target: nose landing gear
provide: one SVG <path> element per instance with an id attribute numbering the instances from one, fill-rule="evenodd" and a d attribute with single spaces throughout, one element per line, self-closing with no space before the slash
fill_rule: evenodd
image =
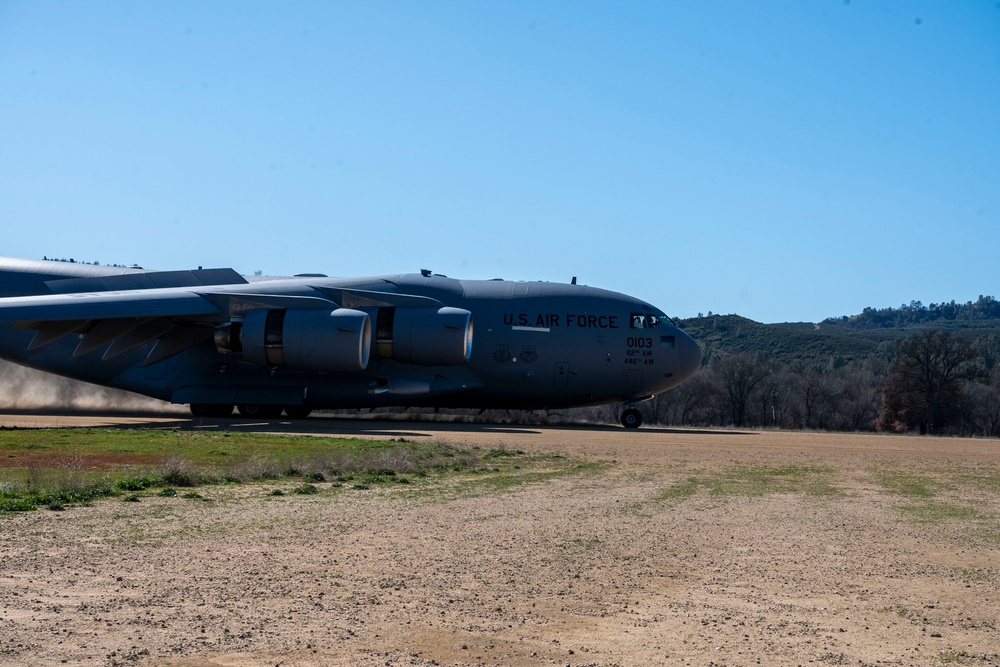
<path id="1" fill-rule="evenodd" d="M 637 408 L 628 408 L 622 412 L 620 421 L 623 426 L 630 429 L 637 428 L 642 424 L 642 414 Z"/>

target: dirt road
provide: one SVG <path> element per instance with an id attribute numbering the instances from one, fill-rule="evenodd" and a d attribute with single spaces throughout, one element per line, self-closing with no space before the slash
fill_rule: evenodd
<path id="1" fill-rule="evenodd" d="M 65 511 L 0 516 L 0 664 L 315 665 L 921 665 L 1000 664 L 1000 441 L 884 436 L 654 429 L 493 427 L 328 419 L 272 423 L 193 421 L 187 418 L 0 415 L 2 426 L 131 424 L 143 428 L 255 429 L 433 440 L 471 446 L 560 453 L 599 465 L 513 487 L 430 492 L 387 490 L 270 498 L 259 485 L 199 488 L 213 503 L 149 497 L 136 504 L 111 500 Z"/>

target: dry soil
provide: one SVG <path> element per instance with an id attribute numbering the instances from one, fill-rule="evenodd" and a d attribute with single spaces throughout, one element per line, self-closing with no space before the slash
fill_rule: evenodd
<path id="1" fill-rule="evenodd" d="M 0 517 L 0 664 L 9 665 L 543 665 L 992 665 L 1000 662 L 1000 441 L 890 436 L 654 429 L 493 427 L 319 419 L 268 424 L 133 417 L 135 426 L 288 431 L 436 440 L 461 445 L 560 453 L 598 465 L 508 488 L 394 489 L 272 497 L 259 485 L 199 488 L 213 502 L 147 497 L 137 504 L 108 500 L 62 512 L 41 511 Z M 128 424 L 129 418 L 0 416 L 0 426 Z"/>

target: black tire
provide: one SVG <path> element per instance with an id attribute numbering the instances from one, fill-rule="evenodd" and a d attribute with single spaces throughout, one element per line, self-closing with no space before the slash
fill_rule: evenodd
<path id="1" fill-rule="evenodd" d="M 280 417 L 282 408 L 280 406 L 257 404 L 239 404 L 237 408 L 241 416 L 245 417 L 261 419 L 270 419 Z"/>
<path id="2" fill-rule="evenodd" d="M 207 404 L 198 403 L 190 405 L 190 411 L 194 417 L 207 418 L 223 418 L 231 416 L 233 409 L 233 405 L 219 404 Z"/>
<path id="3" fill-rule="evenodd" d="M 287 416 L 291 419 L 305 419 L 311 414 L 312 408 L 305 406 L 285 406 L 284 411 Z"/>
<path id="4" fill-rule="evenodd" d="M 641 425 L 643 420 L 641 412 L 634 408 L 624 410 L 621 416 L 621 424 L 626 428 L 637 428 Z"/>

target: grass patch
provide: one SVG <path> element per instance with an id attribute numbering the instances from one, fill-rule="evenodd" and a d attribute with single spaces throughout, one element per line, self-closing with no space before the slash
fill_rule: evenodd
<path id="1" fill-rule="evenodd" d="M 956 484 L 966 487 L 970 487 L 981 492 L 996 495 L 1000 495 L 1000 475 L 997 471 L 983 472 L 960 472 L 955 474 L 953 479 Z"/>
<path id="2" fill-rule="evenodd" d="M 394 483 L 410 485 L 405 497 L 443 501 L 457 497 L 472 497 L 509 492 L 525 485 L 544 482 L 572 475 L 591 475 L 606 470 L 611 465 L 607 462 L 581 462 L 558 455 L 536 455 L 520 454 L 515 457 L 505 457 L 502 463 L 494 460 L 487 465 L 477 465 L 456 475 L 456 471 L 441 469 L 431 470 L 426 477 L 416 473 L 412 480 L 405 478 L 399 479 Z"/>
<path id="3" fill-rule="evenodd" d="M 954 567 L 949 570 L 952 576 L 965 582 L 997 582 L 1000 577 L 997 570 L 976 568 Z"/>
<path id="4" fill-rule="evenodd" d="M 177 489 L 193 489 L 201 486 L 299 479 L 302 485 L 282 492 L 303 495 L 317 492 L 316 482 L 330 482 L 332 488 L 365 490 L 377 487 L 427 485 L 457 473 L 472 473 L 475 477 L 461 480 L 457 486 L 465 492 L 500 490 L 570 472 L 580 472 L 589 466 L 576 466 L 561 456 L 529 456 L 517 449 L 465 450 L 441 444 L 400 440 L 373 440 L 261 434 L 113 429 L 0 429 L 0 474 L 0 513 L 28 511 L 42 507 L 72 507 L 110 496 L 134 503 L 148 490 L 147 497 L 205 499 L 195 491 L 181 493 Z"/>
<path id="5" fill-rule="evenodd" d="M 986 665 L 996 665 L 1000 654 L 992 653 L 979 653 L 975 654 L 969 653 L 963 650 L 959 651 L 950 649 L 939 652 L 938 657 L 939 661 L 943 664 L 971 665 L 975 664 Z"/>
<path id="6" fill-rule="evenodd" d="M 477 478 L 467 478 L 457 483 L 453 488 L 457 492 L 464 495 L 477 495 L 483 493 L 489 493 L 504 492 L 523 485 L 552 479 L 566 473 L 559 471 L 534 471 L 532 472 L 508 473 L 494 474 Z"/>
<path id="7" fill-rule="evenodd" d="M 444 456 L 445 448 L 433 444 L 390 440 L 378 441 L 349 438 L 327 438 L 249 433 L 217 432 L 210 433 L 172 430 L 106 429 L 0 429 L 0 459 L 6 467 L 28 467 L 34 464 L 43 468 L 59 469 L 71 465 L 81 469 L 111 466 L 162 465 L 171 460 L 188 464 L 190 468 L 179 468 L 180 473 L 207 468 L 223 468 L 235 462 L 244 463 L 255 458 L 282 464 L 282 469 L 297 468 L 306 473 L 311 472 L 309 464 L 313 458 L 335 452 L 347 456 L 389 460 L 395 464 L 406 464 L 432 453 Z M 452 450 L 452 456 L 458 457 L 458 450 Z M 382 465 L 398 470 L 397 465 Z"/>
<path id="8" fill-rule="evenodd" d="M 39 504 L 31 500 L 16 498 L 6 498 L 4 499 L 0 499 L 0 512 L 11 512 L 30 511 L 36 509 Z"/>
<path id="9" fill-rule="evenodd" d="M 938 524 L 953 520 L 977 522 L 981 528 L 985 540 L 998 542 L 997 529 L 994 515 L 981 511 L 970 505 L 983 504 L 981 495 L 994 496 L 1000 492 L 1000 484 L 995 473 L 984 473 L 979 470 L 969 471 L 958 469 L 943 472 L 937 477 L 898 471 L 876 471 L 875 476 L 879 484 L 886 490 L 905 499 L 908 503 L 895 506 L 895 510 L 916 523 L 929 524 Z"/>
<path id="10" fill-rule="evenodd" d="M 917 504 L 897 507 L 896 509 L 905 515 L 910 517 L 918 523 L 937 524 L 951 519 L 966 520 L 979 520 L 984 518 L 979 512 L 972 508 L 960 505 L 935 501 L 930 501 Z"/>
<path id="11" fill-rule="evenodd" d="M 801 493 L 811 496 L 833 496 L 841 493 L 831 481 L 833 470 L 827 467 L 807 466 L 736 466 L 716 473 L 690 477 L 659 492 L 653 499 L 659 502 L 682 502 L 696 495 L 699 489 L 705 489 L 711 497 L 721 499 L 732 497 L 758 497 L 775 493 Z"/>
<path id="12" fill-rule="evenodd" d="M 162 475 L 152 474 L 147 474 L 143 475 L 130 475 L 114 480 L 113 485 L 116 490 L 125 491 L 140 491 L 155 486 L 162 485 L 164 480 Z"/>
<path id="13" fill-rule="evenodd" d="M 524 456 L 524 452 L 520 450 L 508 450 L 505 448 L 496 448 L 488 451 L 483 457 L 485 459 L 504 458 Z"/>
<path id="14" fill-rule="evenodd" d="M 920 613 L 901 604 L 895 604 L 888 607 L 881 608 L 880 611 L 887 613 L 893 614 L 912 622 L 927 622 Z"/>
<path id="15" fill-rule="evenodd" d="M 690 498 L 696 494 L 699 487 L 699 480 L 695 477 L 691 477 L 684 481 L 667 488 L 660 492 L 654 499 L 661 502 L 681 502 Z"/>
<path id="16" fill-rule="evenodd" d="M 912 499 L 928 499 L 936 496 L 936 489 L 940 489 L 942 485 L 928 477 L 909 473 L 893 471 L 878 471 L 876 475 L 878 483 L 890 492 Z"/>

